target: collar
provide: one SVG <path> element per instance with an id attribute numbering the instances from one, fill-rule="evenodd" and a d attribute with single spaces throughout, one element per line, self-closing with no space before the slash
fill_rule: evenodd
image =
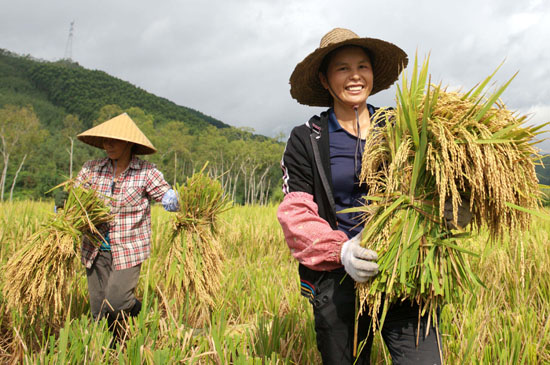
<path id="1" fill-rule="evenodd" d="M 328 110 L 328 129 L 329 133 L 332 133 L 337 131 L 343 129 L 339 123 L 335 115 L 334 110 L 332 107 Z M 374 107 L 372 105 L 367 103 L 367 107 L 370 116 L 374 115 L 375 111 Z"/>
<path id="2" fill-rule="evenodd" d="M 140 167 L 140 162 L 139 158 L 135 155 L 133 155 L 131 159 L 129 164 L 129 168 L 134 169 L 139 169 Z"/>
<path id="3" fill-rule="evenodd" d="M 140 162 L 139 158 L 135 155 L 133 155 L 130 161 L 128 168 L 133 169 L 139 169 L 140 167 Z M 110 161 L 111 160 L 107 157 L 105 157 L 98 162 L 98 165 L 103 167 L 104 166 L 108 165 L 109 166 L 113 166 L 109 163 Z"/>

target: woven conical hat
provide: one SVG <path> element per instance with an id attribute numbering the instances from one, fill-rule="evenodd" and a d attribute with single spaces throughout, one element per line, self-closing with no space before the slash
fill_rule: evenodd
<path id="1" fill-rule="evenodd" d="M 152 154 L 156 152 L 156 149 L 149 140 L 137 126 L 133 120 L 125 113 L 123 113 L 78 135 L 77 138 L 87 144 L 103 149 L 103 138 L 108 138 L 126 141 L 134 143 L 135 145 L 133 152 L 136 154 Z"/>

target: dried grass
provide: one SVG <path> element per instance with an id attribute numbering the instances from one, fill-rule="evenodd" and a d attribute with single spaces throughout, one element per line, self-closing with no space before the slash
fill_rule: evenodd
<path id="1" fill-rule="evenodd" d="M 374 319 L 380 315 L 380 322 L 374 321 L 374 327 L 383 325 L 386 311 L 393 302 L 408 299 L 419 304 L 422 314 L 436 315 L 436 309 L 442 304 L 456 299 L 460 291 L 482 283 L 470 269 L 466 254 L 473 254 L 460 247 L 460 241 L 467 233 L 446 228 L 443 216 L 445 201 L 451 199 L 456 223 L 458 207 L 462 204 L 468 204 L 473 215 L 472 228 L 474 232 L 486 226 L 493 243 L 509 232 L 528 230 L 532 211 L 539 207 L 539 189 L 534 167 L 538 155 L 533 140 L 542 127 L 523 127 L 526 118 L 508 110 L 499 98 L 509 82 L 492 94 L 484 91 L 494 73 L 477 87 L 466 93 L 450 92 L 439 86 L 430 84 L 426 61 L 419 72 L 416 61 L 410 83 L 405 77 L 398 91 L 398 101 L 396 110 L 384 111 L 387 125 L 367 138 L 361 177 L 362 182 L 367 184 L 369 192 L 366 206 L 356 209 L 365 213 L 364 245 L 378 252 L 380 272 L 372 281 L 358 285 L 361 312 L 367 310 Z"/>
<path id="2" fill-rule="evenodd" d="M 172 310 L 185 309 L 187 324 L 196 327 L 202 327 L 209 321 L 210 315 L 216 304 L 216 298 L 220 293 L 220 286 L 224 255 L 217 232 L 217 218 L 219 214 L 230 208 L 230 202 L 223 194 L 223 188 L 219 182 L 205 175 L 204 170 L 187 179 L 186 185 L 180 185 L 176 187 L 180 208 L 172 221 L 173 228 L 169 238 L 170 244 L 164 262 L 163 268 L 166 273 L 166 280 L 159 286 L 163 293 L 176 306 Z"/>
<path id="3" fill-rule="evenodd" d="M 4 267 L 4 283 L 3 292 L 8 310 L 15 309 L 20 315 L 24 313 L 31 323 L 41 318 L 53 326 L 59 326 L 62 322 L 68 308 L 69 300 L 75 278 L 76 269 L 79 264 L 79 250 L 82 238 L 87 237 L 90 241 L 99 245 L 101 240 L 97 227 L 111 220 L 110 210 L 94 190 L 76 186 L 71 181 L 65 184 L 68 193 L 68 197 L 64 208 L 58 214 L 51 216 L 31 238 L 17 251 L 12 256 Z"/>

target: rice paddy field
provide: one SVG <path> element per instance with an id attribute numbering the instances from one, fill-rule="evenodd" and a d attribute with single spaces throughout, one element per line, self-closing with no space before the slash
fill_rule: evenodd
<path id="1" fill-rule="evenodd" d="M 195 298 L 191 295 L 172 298 L 161 290 L 166 274 L 162 268 L 168 248 L 171 215 L 155 205 L 152 212 L 153 228 L 152 257 L 143 264 L 137 294 L 143 301 L 142 313 L 128 322 L 128 338 L 124 345 L 110 348 L 111 335 L 105 321 L 94 322 L 89 313 L 84 267 L 79 266 L 75 273 L 76 281 L 61 326 L 50 326 L 7 309 L 4 291 L 0 292 L 0 363 L 68 363 L 159 364 L 168 363 L 223 364 L 318 364 L 321 360 L 316 348 L 313 318 L 309 302 L 300 296 L 297 264 L 290 254 L 275 216 L 276 206 L 245 206 L 232 208 L 220 217 L 218 233 L 224 256 L 220 289 L 213 309 L 206 320 L 197 321 Z M 530 230 L 513 238 L 507 237 L 489 245 L 486 234 L 464 241 L 464 247 L 477 253 L 480 257 L 469 257 L 472 267 L 485 284 L 471 293 L 464 293 L 460 301 L 446 305 L 441 312 L 440 326 L 445 364 L 475 363 L 488 364 L 550 364 L 550 222 L 535 217 Z M 53 202 L 17 202 L 0 204 L 0 266 L 3 289 L 9 282 L 2 269 L 10 257 L 52 213 Z M 376 337 L 371 363 L 380 364 L 391 363 L 381 340 Z"/>

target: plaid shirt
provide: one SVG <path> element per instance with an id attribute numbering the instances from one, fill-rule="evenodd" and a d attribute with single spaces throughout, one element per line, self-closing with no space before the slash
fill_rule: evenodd
<path id="1" fill-rule="evenodd" d="M 86 162 L 78 175 L 77 180 L 94 189 L 103 195 L 112 196 L 113 200 L 107 200 L 111 206 L 111 212 L 115 215 L 114 220 L 108 226 L 98 227 L 102 233 L 109 231 L 110 244 L 112 253 L 113 266 L 116 271 L 136 266 L 149 257 L 150 253 L 151 229 L 150 200 L 161 201 L 164 194 L 170 189 L 170 185 L 165 181 L 162 173 L 151 163 L 141 160 L 134 156 L 127 169 L 114 180 L 114 184 L 112 188 L 114 170 L 109 158 L 105 158 Z M 87 268 L 91 267 L 98 253 L 99 249 L 86 240 L 83 239 L 81 261 Z"/>

